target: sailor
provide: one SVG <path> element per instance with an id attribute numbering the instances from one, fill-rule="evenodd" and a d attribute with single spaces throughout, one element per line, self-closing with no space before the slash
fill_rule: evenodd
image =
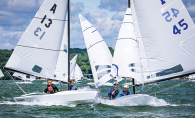
<path id="1" fill-rule="evenodd" d="M 110 100 L 114 100 L 116 96 L 117 96 L 119 92 L 118 91 L 118 83 L 116 82 L 114 82 L 114 88 L 111 88 L 108 94 L 108 96 Z"/>
<path id="2" fill-rule="evenodd" d="M 46 94 L 48 91 L 50 94 L 57 93 L 59 91 L 57 87 L 53 84 L 52 85 L 52 80 L 49 80 L 48 78 L 47 83 L 48 85 L 47 86 L 43 92 L 43 94 Z"/>
<path id="3" fill-rule="evenodd" d="M 70 90 L 77 90 L 76 84 L 75 86 L 74 84 L 74 80 L 71 80 L 70 83 Z"/>
<path id="4" fill-rule="evenodd" d="M 119 95 L 121 96 L 119 97 L 128 95 L 132 94 L 128 91 L 129 87 L 128 85 L 124 85 L 123 87 L 125 89 L 121 92 L 123 93 Z"/>

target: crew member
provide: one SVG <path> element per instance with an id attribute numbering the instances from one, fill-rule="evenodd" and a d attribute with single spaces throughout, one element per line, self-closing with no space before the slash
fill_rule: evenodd
<path id="1" fill-rule="evenodd" d="M 70 90 L 77 90 L 76 84 L 75 86 L 74 84 L 74 80 L 71 80 L 70 83 Z"/>
<path id="2" fill-rule="evenodd" d="M 114 88 L 111 88 L 108 94 L 108 96 L 110 100 L 114 100 L 117 95 L 119 94 L 118 89 L 118 83 L 116 82 L 114 82 Z"/>
<path id="3" fill-rule="evenodd" d="M 49 80 L 48 78 L 47 83 L 48 85 L 47 86 L 43 92 L 43 94 L 46 94 L 48 91 L 50 94 L 57 93 L 59 91 L 57 87 L 53 84 L 52 85 L 52 80 Z"/>
<path id="4" fill-rule="evenodd" d="M 123 93 L 119 95 L 121 96 L 119 97 L 128 95 L 132 94 L 128 91 L 129 87 L 128 85 L 124 85 L 123 87 L 125 89 L 121 92 Z"/>

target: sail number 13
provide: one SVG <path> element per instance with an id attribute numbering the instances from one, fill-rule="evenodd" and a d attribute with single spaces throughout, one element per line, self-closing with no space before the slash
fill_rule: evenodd
<path id="1" fill-rule="evenodd" d="M 39 37 L 39 39 L 41 40 L 44 36 L 46 32 L 45 31 L 42 31 L 42 29 L 39 27 L 34 31 L 34 34 L 36 37 Z M 46 18 L 49 21 L 49 23 L 45 23 L 45 27 L 48 28 L 52 25 L 52 19 L 49 19 L 47 18 L 47 15 L 44 16 L 41 21 L 41 24 L 43 24 L 45 22 Z M 53 12 L 54 15 L 57 7 L 57 5 L 55 4 L 53 5 L 53 7 L 50 9 L 51 12 Z M 39 32 L 41 32 L 39 33 Z M 41 33 L 41 34 L 40 33 Z M 40 35 L 39 35 L 40 34 Z"/>

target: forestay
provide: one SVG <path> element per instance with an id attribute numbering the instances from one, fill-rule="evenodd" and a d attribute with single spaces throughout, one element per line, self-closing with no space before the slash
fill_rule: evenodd
<path id="1" fill-rule="evenodd" d="M 0 69 L 0 78 L 4 76 L 4 75 Z"/>
<path id="2" fill-rule="evenodd" d="M 142 73 L 140 57 L 139 55 L 138 42 L 135 36 L 133 19 L 132 17 L 132 13 L 130 8 L 129 7 L 125 13 L 124 18 L 124 19 L 121 26 L 115 48 L 113 60 L 112 65 L 112 73 L 113 77 L 119 76 L 120 77 L 131 77 L 136 79 L 141 82 L 142 82 Z"/>
<path id="3" fill-rule="evenodd" d="M 61 64 L 63 65 L 64 64 L 64 69 L 63 66 L 60 66 L 61 68 L 63 70 L 61 70 L 55 73 L 54 77 L 51 79 L 54 80 L 65 82 L 68 82 L 68 74 L 65 74 L 68 73 L 66 70 L 66 73 L 63 72 L 65 71 L 61 71 L 64 70 L 69 66 L 67 65 L 65 65 L 64 61 L 63 63 L 63 59 L 62 57 L 62 61 L 58 62 L 59 66 Z M 70 64 L 70 73 L 72 73 L 76 65 L 77 55 L 76 55 L 71 59 Z M 65 58 L 64 60 L 66 60 Z"/>
<path id="4" fill-rule="evenodd" d="M 36 80 L 36 77 L 24 74 L 16 72 L 13 74 L 13 76 L 26 81 L 27 80 L 32 81 Z"/>
<path id="5" fill-rule="evenodd" d="M 80 20 L 83 33 L 85 41 L 86 47 L 88 54 L 90 62 L 93 75 L 95 83 L 96 88 L 102 85 L 109 80 L 112 79 L 110 76 L 112 61 L 112 56 L 105 42 L 101 36 L 100 35 L 97 29 L 88 21 L 81 15 L 79 15 Z"/>
<path id="6" fill-rule="evenodd" d="M 133 5 L 135 10 L 135 14 L 134 14 L 136 18 L 133 20 L 137 20 L 137 28 L 139 28 L 140 32 L 136 33 L 136 36 L 139 37 L 141 36 L 143 42 L 143 46 L 145 50 L 145 55 L 149 68 L 149 73 L 144 75 L 144 83 L 148 83 L 160 81 L 187 74 L 194 73 L 195 71 L 195 66 L 194 62 L 195 58 L 195 50 L 194 46 L 195 42 L 195 30 L 194 23 L 191 18 L 189 14 L 181 0 L 149 0 L 145 1 L 141 0 L 133 0 Z M 140 83 L 136 81 L 136 84 L 139 85 Z"/>
<path id="7" fill-rule="evenodd" d="M 79 66 L 78 65 L 77 63 L 71 74 L 71 79 L 74 79 L 76 81 L 81 80 L 83 76 L 83 74 Z"/>
<path id="8" fill-rule="evenodd" d="M 44 2 L 39 9 L 35 16 L 26 30 L 23 34 L 10 58 L 5 67 L 6 68 L 11 70 L 20 72 L 25 73 L 30 75 L 34 75 L 40 77 L 49 78 L 53 78 L 58 57 L 63 37 L 64 30 L 64 26 L 67 21 L 67 0 L 45 0 Z"/>

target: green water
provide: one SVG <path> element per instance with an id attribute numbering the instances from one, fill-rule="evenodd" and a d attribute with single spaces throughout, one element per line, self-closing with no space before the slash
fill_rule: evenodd
<path id="1" fill-rule="evenodd" d="M 127 105 L 123 106 L 110 105 L 104 102 L 107 98 L 107 93 L 111 87 L 101 87 L 97 89 L 99 93 L 94 103 L 79 105 L 74 104 L 70 105 L 62 104 L 64 105 L 47 105 L 31 103 L 18 104 L 14 102 L 13 97 L 17 97 L 23 94 L 21 90 L 17 88 L 17 86 L 11 81 L 0 81 L 0 117 L 4 118 L 11 117 L 17 118 L 26 117 L 96 117 L 94 118 L 103 117 L 164 117 L 162 118 L 169 117 L 195 117 L 195 82 L 189 82 L 185 84 L 169 90 L 156 94 L 157 99 L 158 103 L 154 102 L 153 104 L 145 106 L 138 106 L 132 105 L 127 103 Z M 161 90 L 165 88 L 170 87 L 176 84 L 183 82 L 183 80 L 171 80 L 169 81 L 162 82 L 157 85 L 149 85 L 144 87 L 144 91 L 148 90 L 150 87 L 151 89 L 145 93 L 150 93 L 156 91 Z M 42 84 L 43 81 L 39 80 L 35 80 L 32 84 L 19 84 L 27 93 L 38 92 L 42 92 L 47 85 Z M 87 83 L 91 81 L 86 80 L 76 84 L 79 88 L 92 89 L 96 89 L 93 87 L 87 87 Z M 120 84 L 120 89 L 123 86 Z M 57 84 L 58 88 L 61 87 Z M 133 91 L 130 89 L 131 93 Z M 129 87 L 132 88 L 132 86 Z M 136 88 L 139 89 L 141 88 Z"/>

